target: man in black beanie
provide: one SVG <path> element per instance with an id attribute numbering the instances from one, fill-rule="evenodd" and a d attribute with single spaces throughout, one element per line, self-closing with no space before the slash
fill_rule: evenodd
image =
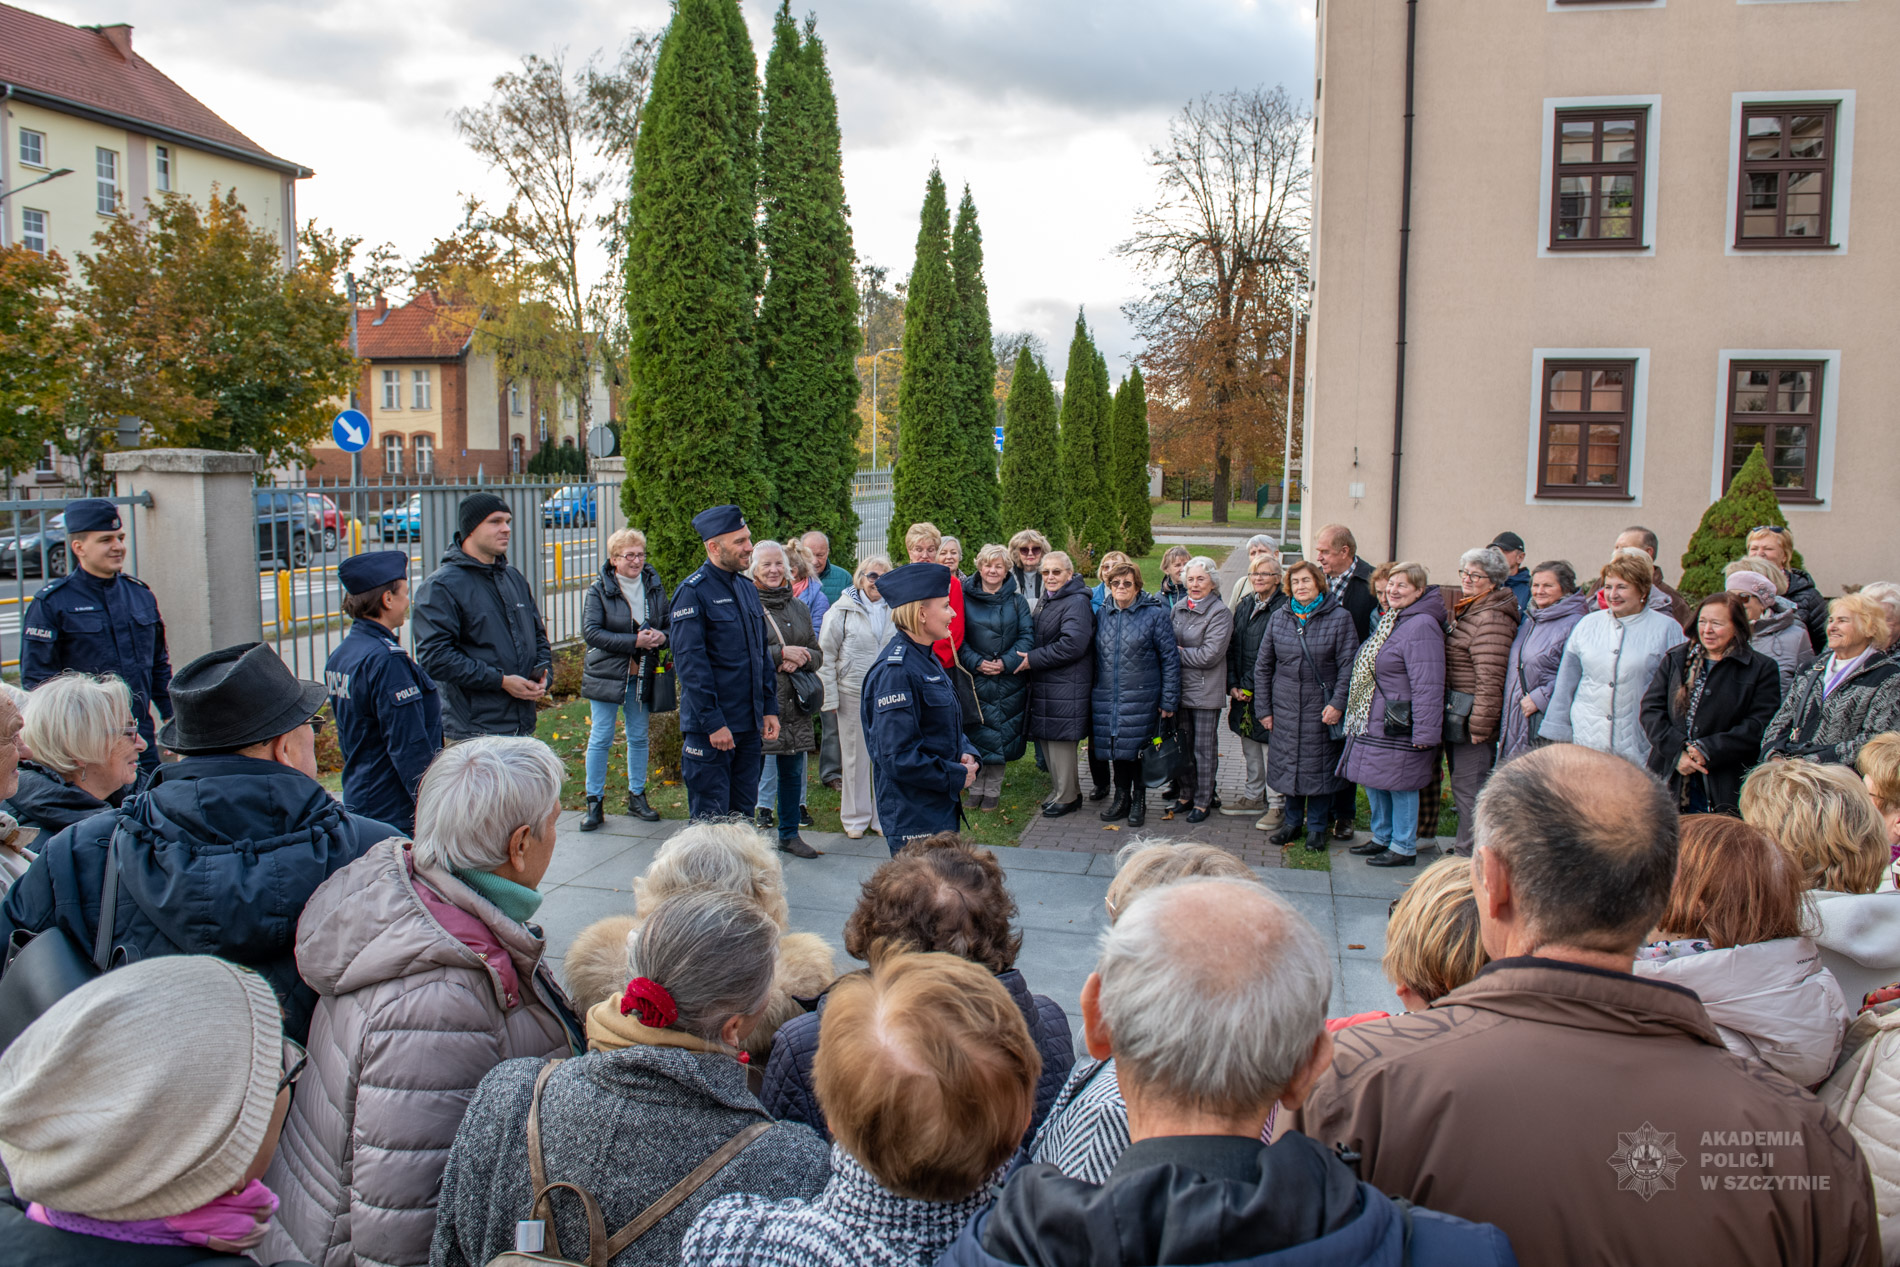
<path id="1" fill-rule="evenodd" d="M 435 570 L 417 586 L 412 615 L 416 659 L 440 687 L 443 735 L 450 742 L 480 735 L 531 736 L 535 731 L 536 702 L 546 693 L 552 653 L 534 594 L 525 576 L 506 561 L 513 520 L 507 502 L 491 492 L 473 492 L 459 504 L 459 532 Z"/>

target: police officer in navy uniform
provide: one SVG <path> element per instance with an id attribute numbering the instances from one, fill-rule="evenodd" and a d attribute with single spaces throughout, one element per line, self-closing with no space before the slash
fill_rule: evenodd
<path id="1" fill-rule="evenodd" d="M 400 549 L 357 554 L 338 564 L 338 576 L 346 592 L 342 608 L 354 623 L 326 663 L 325 678 L 343 757 L 343 803 L 350 812 L 397 826 L 406 834 L 413 833 L 416 795 L 423 773 L 443 744 L 441 709 L 436 684 L 400 645 L 396 632 L 409 614 L 408 554 Z"/>
<path id="2" fill-rule="evenodd" d="M 128 548 L 117 506 L 104 498 L 72 501 L 63 512 L 67 543 L 77 567 L 41 588 L 25 614 L 21 651 L 21 682 L 28 691 L 65 671 L 117 675 L 133 695 L 133 715 L 146 746 L 139 759 L 141 787 L 160 763 L 151 714 L 153 704 L 167 721 L 173 714 L 169 691 L 172 674 L 163 621 L 153 592 L 143 582 L 123 572 Z"/>
<path id="3" fill-rule="evenodd" d="M 741 508 L 727 504 L 700 512 L 691 523 L 703 540 L 708 560 L 683 581 L 672 598 L 669 637 L 673 651 L 679 701 L 683 778 L 693 819 L 754 814 L 763 759 L 762 743 L 778 737 L 775 657 L 756 587 L 741 575 L 750 563 L 753 548 Z"/>
<path id="4" fill-rule="evenodd" d="M 950 634 L 952 570 L 936 563 L 913 563 L 890 571 L 878 580 L 878 592 L 888 605 L 898 629 L 865 676 L 860 708 L 871 760 L 878 815 L 893 855 L 910 839 L 958 828 L 961 791 L 972 783 L 978 770 L 976 755 L 964 736 L 960 706 L 947 670 L 930 648 Z"/>

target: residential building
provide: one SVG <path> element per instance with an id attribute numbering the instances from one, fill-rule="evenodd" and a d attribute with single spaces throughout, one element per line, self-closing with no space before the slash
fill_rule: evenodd
<path id="1" fill-rule="evenodd" d="M 1882 0 L 1484 0 L 1434 6 L 1392 0 L 1320 0 L 1315 91 L 1314 225 L 1303 472 L 1307 531 L 1334 520 L 1354 527 L 1363 557 L 1418 559 L 1451 582 L 1459 553 L 1509 528 L 1524 536 L 1532 559 L 1566 558 L 1593 574 L 1621 528 L 1642 523 L 1658 532 L 1669 577 L 1700 517 L 1756 443 L 1762 444 L 1799 547 L 1826 592 L 1896 574 L 1890 542 L 1870 526 L 1890 520 L 1900 468 L 1886 377 L 1900 315 L 1900 223 L 1879 213 L 1900 194 L 1900 104 L 1889 90 L 1900 39 L 1900 5 Z"/>
<path id="2" fill-rule="evenodd" d="M 296 182 L 313 174 L 309 168 L 274 155 L 239 131 L 134 51 L 131 26 L 77 27 L 0 3 L 0 195 L 0 245 L 22 244 L 37 250 L 57 250 L 70 262 L 78 251 L 91 249 L 94 234 L 119 214 L 142 215 L 147 200 L 173 191 L 201 200 L 235 192 L 251 221 L 281 241 L 287 267 L 295 259 Z M 35 184 L 63 168 L 71 174 Z"/>

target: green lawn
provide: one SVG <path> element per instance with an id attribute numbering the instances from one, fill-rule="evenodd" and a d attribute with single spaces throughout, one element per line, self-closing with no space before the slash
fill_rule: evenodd
<path id="1" fill-rule="evenodd" d="M 1163 579 L 1162 560 L 1167 550 L 1176 543 L 1158 539 L 1149 555 L 1136 561 L 1141 568 L 1144 591 L 1158 593 Z M 1224 563 L 1234 547 L 1220 546 L 1188 545 L 1183 547 L 1189 550 L 1192 555 L 1201 555 L 1212 559 L 1217 565 Z"/>
<path id="2" fill-rule="evenodd" d="M 1189 515 L 1184 519 L 1180 513 L 1181 501 L 1177 499 L 1152 499 L 1151 525 L 1158 537 L 1165 528 L 1187 525 L 1206 526 L 1212 523 L 1213 503 L 1208 501 L 1191 501 Z M 1254 503 L 1250 500 L 1231 504 L 1226 522 L 1228 526 L 1261 530 L 1278 530 L 1278 503 L 1273 504 L 1267 517 L 1257 517 L 1254 513 Z M 1296 531 L 1298 526 L 1299 515 L 1295 514 L 1291 518 Z"/>

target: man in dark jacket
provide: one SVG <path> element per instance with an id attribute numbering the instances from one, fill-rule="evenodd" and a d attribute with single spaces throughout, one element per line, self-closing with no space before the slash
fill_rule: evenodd
<path id="1" fill-rule="evenodd" d="M 37 934 L 59 924 L 87 948 L 96 940 L 107 865 L 119 870 L 112 949 L 132 960 L 168 954 L 209 954 L 254 968 L 269 981 L 285 1008 L 285 1032 L 300 1043 L 306 1037 L 316 995 L 298 976 L 293 951 L 298 918 L 316 886 L 381 840 L 402 834 L 386 823 L 349 814 L 316 781 L 314 717 L 328 698 L 323 684 L 298 681 L 270 647 L 256 642 L 211 652 L 182 668 L 171 681 L 174 716 L 159 733 L 160 742 L 187 759 L 161 767 L 148 789 L 114 812 L 98 814 L 54 835 L 0 905 L 0 941 L 18 929 Z"/>
<path id="2" fill-rule="evenodd" d="M 1508 530 L 1497 535 L 1490 545 L 1506 557 L 1508 572 L 1506 584 L 1516 597 L 1519 608 L 1520 620 L 1530 609 L 1531 574 L 1526 565 L 1526 547 L 1522 537 Z"/>
<path id="3" fill-rule="evenodd" d="M 1157 888 L 1140 896 L 1106 933 L 1098 967 L 1083 989 L 1084 1034 L 1092 1057 L 1116 1060 L 1115 1074 L 1127 1101 L 1130 1142 L 1101 1186 L 1067 1177 L 1052 1165 L 1031 1163 L 1016 1170 L 993 1206 L 973 1220 L 939 1262 L 954 1267 L 1113 1267 L 1119 1264 L 1364 1264 L 1409 1261 L 1417 1267 L 1503 1265 L 1517 1262 L 1499 1229 L 1393 1203 L 1318 1142 L 1293 1132 L 1263 1146 L 1261 1134 L 1274 1104 L 1296 1108 L 1330 1061 L 1334 1045 L 1323 1024 L 1332 980 L 1330 953 L 1312 926 L 1271 890 L 1253 883 L 1199 878 Z"/>
<path id="4" fill-rule="evenodd" d="M 464 499 L 459 506 L 459 532 L 437 569 L 418 585 L 412 613 L 416 659 L 441 689 L 443 734 L 451 741 L 482 735 L 528 736 L 534 734 L 537 702 L 545 695 L 552 656 L 543 621 L 527 578 L 506 560 L 513 519 L 507 503 L 492 493 L 478 492 Z"/>

